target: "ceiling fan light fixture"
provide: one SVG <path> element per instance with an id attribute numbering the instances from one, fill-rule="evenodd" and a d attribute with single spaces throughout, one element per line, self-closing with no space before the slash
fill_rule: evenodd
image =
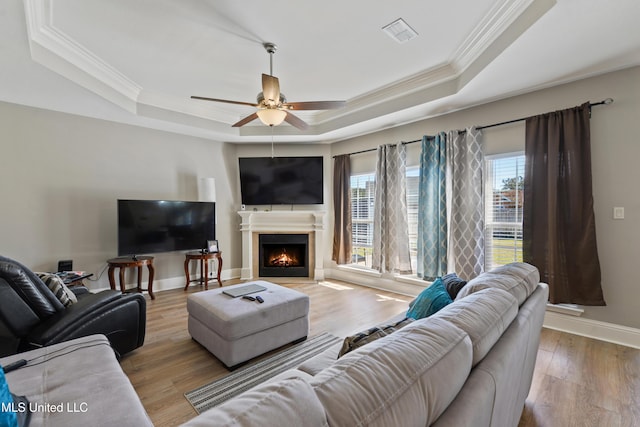
<path id="1" fill-rule="evenodd" d="M 193 99 L 197 99 L 241 105 L 245 105 L 257 107 L 257 111 L 233 124 L 232 127 L 241 127 L 253 121 L 258 117 L 263 124 L 271 127 L 279 125 L 284 121 L 300 130 L 307 130 L 309 125 L 303 120 L 287 110 L 324 110 L 340 108 L 345 105 L 345 101 L 324 101 L 296 102 L 290 103 L 286 101 L 286 98 L 280 91 L 279 79 L 273 75 L 273 54 L 277 48 L 274 43 L 265 43 L 264 46 L 270 56 L 270 74 L 262 74 L 262 90 L 257 97 L 257 103 L 252 103 L 196 96 L 192 96 Z"/>
<path id="2" fill-rule="evenodd" d="M 256 112 L 259 118 L 265 125 L 272 126 L 276 126 L 281 124 L 287 116 L 287 112 L 282 110 L 270 108 L 260 109 Z"/>

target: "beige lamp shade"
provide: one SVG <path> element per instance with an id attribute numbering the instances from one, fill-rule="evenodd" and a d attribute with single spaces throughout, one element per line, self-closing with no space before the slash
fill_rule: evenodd
<path id="1" fill-rule="evenodd" d="M 216 201 L 216 197 L 215 178 L 211 177 L 204 178 L 200 178 L 198 185 L 198 201 L 214 202 Z"/>

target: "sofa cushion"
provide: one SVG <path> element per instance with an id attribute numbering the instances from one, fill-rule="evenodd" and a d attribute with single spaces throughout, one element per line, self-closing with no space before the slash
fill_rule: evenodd
<path id="1" fill-rule="evenodd" d="M 342 347 L 338 354 L 338 358 L 349 352 L 390 334 L 398 330 L 415 320 L 411 318 L 405 318 L 397 322 L 389 323 L 375 326 L 363 331 L 347 337 L 344 339 Z"/>
<path id="2" fill-rule="evenodd" d="M 39 278 L 30 270 L 21 264 L 17 262 L 4 257 L 0 256 L 0 275 L 13 290 L 29 307 L 40 319 L 45 319 L 58 312 L 64 310 L 64 306 L 60 302 Z"/>
<path id="3" fill-rule="evenodd" d="M 316 375 L 311 383 L 326 412 L 329 425 L 344 426 L 405 426 L 428 425 L 438 418 L 455 397 L 463 385 L 470 371 L 472 358 L 471 341 L 465 332 L 447 321 L 431 317 L 415 321 L 396 332 L 380 339 L 342 357 L 331 366 Z"/>
<path id="4" fill-rule="evenodd" d="M 301 378 L 290 378 L 279 381 L 262 384 L 218 406 L 207 411 L 187 422 L 182 426 L 199 427 L 255 426 L 268 427 L 303 426 L 327 426 L 327 422 L 324 409 L 308 382 Z"/>
<path id="5" fill-rule="evenodd" d="M 473 351 L 473 367 L 482 360 L 500 338 L 516 316 L 518 312 L 518 304 L 514 296 L 503 290 L 495 288 L 487 288 L 459 300 L 443 309 L 431 318 L 439 318 L 449 321 L 467 333 L 471 339 Z"/>
<path id="6" fill-rule="evenodd" d="M 295 368 L 312 376 L 314 376 L 334 363 L 342 346 L 342 343 L 336 343 L 319 354 L 302 362 L 302 363 Z"/>
<path id="7" fill-rule="evenodd" d="M 520 305 L 527 299 L 536 288 L 540 278 L 538 269 L 530 264 L 524 263 L 511 263 L 494 269 L 489 272 L 484 273 L 469 281 L 462 289 L 456 298 L 458 300 L 485 288 L 498 288 L 506 291 L 515 297 Z"/>
<path id="8" fill-rule="evenodd" d="M 452 300 L 447 291 L 441 279 L 442 278 L 437 278 L 432 284 L 421 292 L 410 304 L 407 312 L 406 317 L 416 319 L 428 317 L 452 302 Z"/>
<path id="9" fill-rule="evenodd" d="M 42 272 L 37 272 L 38 277 L 42 280 L 58 299 L 65 307 L 77 302 L 77 298 L 75 294 L 66 286 L 62 278 L 55 274 Z"/>

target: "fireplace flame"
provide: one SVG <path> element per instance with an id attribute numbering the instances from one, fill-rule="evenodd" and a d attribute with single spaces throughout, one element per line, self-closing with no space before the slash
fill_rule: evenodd
<path id="1" fill-rule="evenodd" d="M 289 256 L 286 251 L 286 249 L 282 249 L 281 253 L 274 256 L 270 259 L 270 265 L 275 266 L 284 267 L 295 266 L 299 264 L 297 258 Z"/>

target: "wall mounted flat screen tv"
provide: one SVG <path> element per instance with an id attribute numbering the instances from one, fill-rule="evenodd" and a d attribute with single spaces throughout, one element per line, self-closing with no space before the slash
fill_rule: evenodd
<path id="1" fill-rule="evenodd" d="M 200 249 L 205 248 L 208 240 L 215 240 L 215 202 L 205 202 L 152 200 L 121 200 L 117 200 L 118 208 L 118 255 L 123 256 Z"/>
<path id="2" fill-rule="evenodd" d="M 242 205 L 289 205 L 312 204 L 323 204 L 323 157 L 259 157 L 239 158 L 239 167 Z"/>

